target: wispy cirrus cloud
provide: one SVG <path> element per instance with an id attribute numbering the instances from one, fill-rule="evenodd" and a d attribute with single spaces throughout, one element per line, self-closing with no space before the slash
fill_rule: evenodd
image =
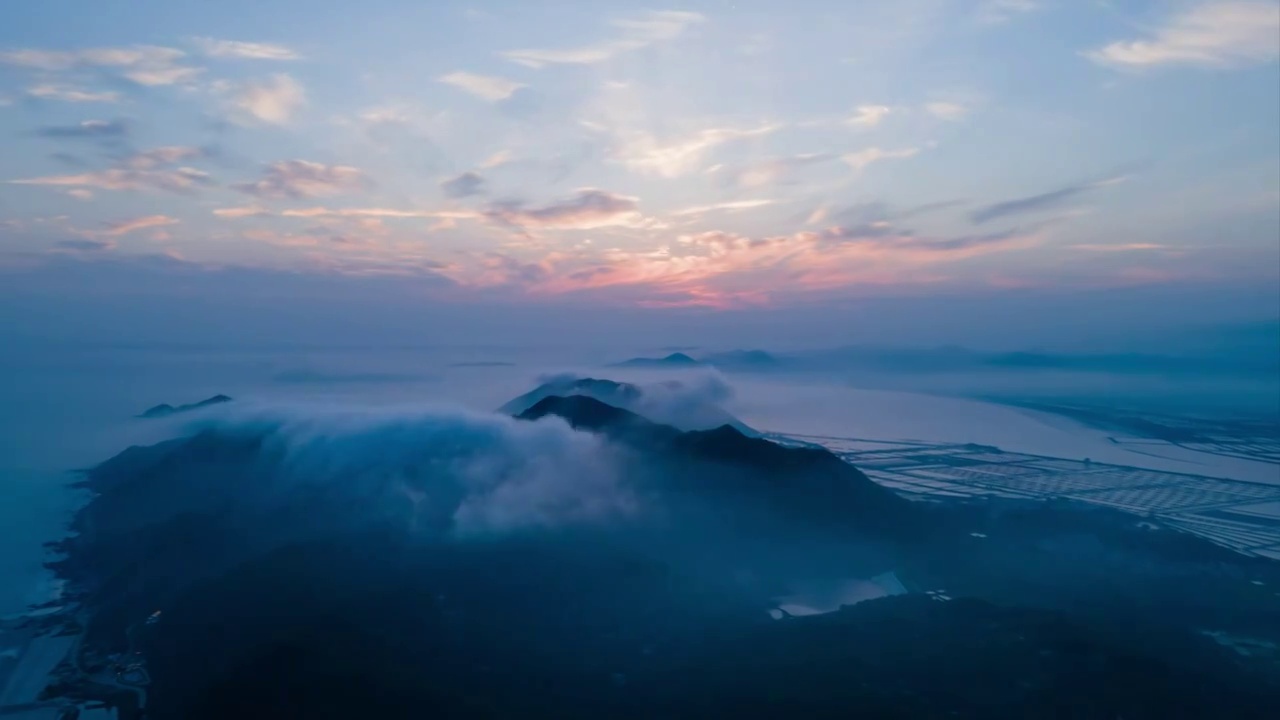
<path id="1" fill-rule="evenodd" d="M 118 103 L 123 98 L 119 92 L 111 91 L 92 91 L 73 86 L 58 84 L 43 83 L 29 87 L 25 91 L 28 96 L 39 99 L 78 103 Z"/>
<path id="2" fill-rule="evenodd" d="M 480 217 L 479 212 L 467 210 L 412 210 L 385 208 L 337 208 L 313 207 L 300 209 L 290 209 L 279 213 L 283 217 L 323 218 L 327 217 L 348 218 L 407 219 L 418 218 L 447 219 L 476 219 Z"/>
<path id="3" fill-rule="evenodd" d="M 96 139 L 119 138 L 127 136 L 129 127 L 123 120 L 86 120 L 72 125 L 54 125 L 41 127 L 37 130 L 37 134 L 43 137 L 57 139 Z"/>
<path id="4" fill-rule="evenodd" d="M 837 159 L 836 155 L 825 153 L 807 153 L 790 156 L 770 158 L 749 164 L 732 174 L 732 181 L 741 187 L 758 187 L 790 181 L 802 169 L 821 165 Z"/>
<path id="5" fill-rule="evenodd" d="M 1136 69 L 1179 65 L 1218 68 L 1232 68 L 1275 61 L 1280 55 L 1280 3 L 1267 1 L 1259 2 L 1226 1 L 1200 3 L 1173 14 L 1160 26 L 1151 30 L 1143 38 L 1116 42 L 1085 52 L 1085 56 L 1096 63 L 1118 68 Z"/>
<path id="6" fill-rule="evenodd" d="M 974 224 L 982 224 L 996 219 L 1033 213 L 1057 208 L 1095 189 L 1126 181 L 1127 176 L 1115 176 L 1105 179 L 1066 186 L 1049 192 L 1007 200 L 981 207 L 971 213 L 970 218 Z"/>
<path id="7" fill-rule="evenodd" d="M 270 163 L 264 170 L 261 178 L 257 181 L 232 185 L 233 189 L 256 197 L 268 199 L 297 199 L 331 195 L 364 189 L 368 184 L 368 177 L 360 170 L 352 166 L 330 165 L 298 159 Z"/>
<path id="8" fill-rule="evenodd" d="M 890 107 L 882 105 L 864 105 L 858 107 L 853 116 L 846 120 L 846 124 L 858 128 L 870 128 L 879 125 L 893 111 Z"/>
<path id="9" fill-rule="evenodd" d="M 198 37 L 191 40 L 206 56 L 217 58 L 284 61 L 298 60 L 302 57 L 295 51 L 283 45 L 271 43 L 236 41 L 211 38 L 207 37 Z"/>
<path id="10" fill-rule="evenodd" d="M 75 253 L 94 253 L 110 251 L 116 248 L 117 244 L 114 240 L 104 239 L 68 239 L 54 242 L 55 251 Z"/>
<path id="11" fill-rule="evenodd" d="M 653 11 L 634 18 L 614 20 L 611 24 L 620 31 L 617 37 L 595 44 L 563 49 L 523 49 L 504 52 L 503 56 L 512 61 L 536 69 L 558 64 L 581 65 L 595 64 L 607 61 L 621 54 L 639 50 L 658 43 L 675 39 L 692 26 L 703 22 L 707 19 L 699 13 L 682 11 Z"/>
<path id="12" fill-rule="evenodd" d="M 662 142 L 649 133 L 642 132 L 621 134 L 613 154 L 615 159 L 633 171 L 665 177 L 676 177 L 701 170 L 701 163 L 713 149 L 730 142 L 766 136 L 781 128 L 779 124 L 765 124 L 748 128 L 720 127 L 704 129 L 689 137 L 673 142 Z"/>
<path id="13" fill-rule="evenodd" d="M 1128 252 L 1139 252 L 1148 251 L 1167 250 L 1168 246 L 1152 243 L 1127 243 L 1105 244 L 1093 244 L 1088 243 L 1071 245 L 1070 249 L 1086 252 L 1100 252 L 1105 253 Z"/>
<path id="14" fill-rule="evenodd" d="M 554 255 L 536 263 L 535 271 L 516 276 L 490 272 L 469 282 L 498 281 L 525 285 L 530 292 L 555 294 L 631 287 L 664 304 L 721 306 L 767 302 L 770 295 L 790 295 L 833 290 L 857 285 L 933 281 L 946 277 L 937 268 L 950 261 L 1031 247 L 1042 241 L 1038 235 L 1014 232 L 944 238 L 922 238 L 907 232 L 869 232 L 864 229 L 834 227 L 826 230 L 760 238 L 719 231 L 678 236 L 674 244 L 645 252 L 609 250 L 592 257 Z"/>
<path id="15" fill-rule="evenodd" d="M 1040 0 L 983 0 L 979 5 L 977 11 L 977 19 L 979 23 L 990 25 L 1003 24 L 1009 22 L 1015 18 L 1036 11 L 1042 7 Z"/>
<path id="16" fill-rule="evenodd" d="M 207 156 L 207 151 L 203 148 L 188 146 L 163 146 L 131 154 L 120 161 L 129 167 L 140 170 L 149 170 L 162 166 L 175 164 L 185 160 L 189 160 Z"/>
<path id="17" fill-rule="evenodd" d="M 256 217 L 264 217 L 271 214 L 267 209 L 255 205 L 253 206 L 243 206 L 219 208 L 214 209 L 212 213 L 217 217 L 229 219 L 238 219 Z"/>
<path id="18" fill-rule="evenodd" d="M 694 206 L 675 211 L 673 215 L 679 217 L 702 215 L 714 212 L 721 212 L 726 211 L 730 212 L 746 210 L 774 205 L 778 201 L 771 199 L 755 199 L 728 201 L 706 205 Z"/>
<path id="19" fill-rule="evenodd" d="M 919 153 L 919 148 L 910 147 L 891 150 L 887 150 L 877 147 L 871 147 L 852 153 L 842 155 L 840 159 L 844 161 L 848 166 L 856 171 L 862 170 L 874 163 L 891 159 L 904 159 L 913 157 Z"/>
<path id="20" fill-rule="evenodd" d="M 511 150 L 504 149 L 494 153 L 479 164 L 479 168 L 484 169 L 491 169 L 503 166 L 512 162 L 514 154 Z"/>
<path id="21" fill-rule="evenodd" d="M 183 146 L 166 146 L 136 153 L 121 159 L 111 168 L 74 174 L 48 176 L 11 180 L 11 184 L 114 191 L 159 190 L 181 194 L 190 194 L 198 188 L 214 184 L 208 173 L 193 167 L 172 167 L 183 160 L 205 156 L 203 149 Z"/>
<path id="22" fill-rule="evenodd" d="M 100 190 L 125 191 L 155 189 L 182 194 L 189 194 L 199 187 L 206 186 L 212 182 L 208 174 L 195 168 L 179 168 L 175 170 L 143 171 L 128 169 L 113 168 L 105 170 L 69 175 L 48 176 L 10 181 L 10 184 L 82 188 L 91 188 Z"/>
<path id="23" fill-rule="evenodd" d="M 288 74 L 278 73 L 266 78 L 240 83 L 218 81 L 213 84 L 214 91 L 224 96 L 233 111 L 233 116 L 242 122 L 258 122 L 276 125 L 285 125 L 291 120 L 294 114 L 306 104 L 306 93 L 304 87 Z"/>
<path id="24" fill-rule="evenodd" d="M 529 207 L 521 203 L 510 202 L 493 204 L 482 213 L 486 218 L 499 224 L 527 229 L 571 229 L 578 230 L 611 227 L 653 227 L 658 224 L 640 213 L 637 199 L 591 188 L 578 190 L 571 198 L 540 206 Z"/>
<path id="25" fill-rule="evenodd" d="M 215 216 L 228 219 L 236 219 L 272 216 L 321 220 L 328 219 L 348 219 L 371 220 L 394 219 L 431 219 L 442 220 L 479 219 L 483 217 L 480 212 L 471 210 L 428 210 L 381 208 L 335 208 L 319 206 L 307 208 L 296 208 L 275 212 L 257 205 L 219 208 L 212 211 Z"/>
<path id="26" fill-rule="evenodd" d="M 498 101 L 507 99 L 518 90 L 525 87 L 523 84 L 500 77 L 483 75 L 460 71 L 456 71 L 439 77 L 438 81 L 458 88 L 468 93 L 489 101 Z"/>
<path id="27" fill-rule="evenodd" d="M 171 217 L 157 214 L 135 218 L 110 224 L 102 234 L 109 237 L 119 237 L 140 230 L 161 227 L 177 224 L 181 221 Z"/>
<path id="28" fill-rule="evenodd" d="M 46 72 L 61 72 L 90 67 L 110 69 L 136 84 L 147 86 L 161 86 L 187 83 L 196 79 L 204 70 L 198 67 L 183 64 L 187 54 L 176 48 L 147 45 L 134 45 L 123 47 L 105 47 L 75 50 L 22 49 L 0 52 L 0 63 Z"/>

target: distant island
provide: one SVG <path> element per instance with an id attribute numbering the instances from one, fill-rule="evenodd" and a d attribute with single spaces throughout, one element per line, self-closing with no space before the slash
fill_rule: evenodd
<path id="1" fill-rule="evenodd" d="M 175 406 L 168 404 L 159 404 L 144 411 L 137 417 L 150 419 L 166 417 L 232 401 L 231 397 L 222 394 L 218 394 L 204 400 L 194 403 Z"/>
<path id="2" fill-rule="evenodd" d="M 1149 353 L 1077 353 L 1034 350 L 1000 351 L 951 346 L 923 348 L 870 346 L 842 346 L 803 350 L 777 354 L 758 349 L 740 349 L 694 356 L 679 351 L 662 357 L 636 357 L 617 363 L 612 367 L 668 369 L 708 366 L 731 372 L 847 373 L 852 372 L 910 374 L 972 372 L 995 373 L 1029 373 L 1049 371 L 1082 373 L 1195 375 L 1214 374 L 1274 375 L 1280 371 L 1280 354 L 1270 351 L 1231 354 L 1211 353 L 1172 355 Z"/>
<path id="3" fill-rule="evenodd" d="M 780 368 L 784 365 L 777 357 L 765 351 L 757 349 L 745 350 L 740 349 L 723 352 L 706 354 L 701 357 L 694 357 L 683 352 L 675 352 L 660 358 L 640 357 L 632 358 L 612 365 L 618 367 L 675 368 L 713 366 L 719 368 L 734 370 L 771 370 Z"/>
<path id="4" fill-rule="evenodd" d="M 661 358 L 654 358 L 638 357 L 623 361 L 614 365 L 616 367 L 661 367 L 665 368 L 678 367 L 689 367 L 700 366 L 706 364 L 682 352 L 675 352 Z"/>

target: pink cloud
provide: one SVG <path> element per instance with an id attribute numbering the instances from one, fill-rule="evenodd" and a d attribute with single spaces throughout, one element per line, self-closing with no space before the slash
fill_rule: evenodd
<path id="1" fill-rule="evenodd" d="M 953 262 L 982 255 L 1030 247 L 1041 241 L 1037 235 L 1009 233 L 929 239 L 870 225 L 760 238 L 718 231 L 679 236 L 674 243 L 647 252 L 615 249 L 592 253 L 586 250 L 553 253 L 535 261 L 523 261 L 507 256 L 489 256 L 480 261 L 481 270 L 462 269 L 452 277 L 462 284 L 475 286 L 516 285 L 537 296 L 602 291 L 634 293 L 636 303 L 657 306 L 696 306 L 719 307 L 761 304 L 773 297 L 837 290 L 863 284 L 932 283 L 949 279 L 939 268 Z"/>
<path id="2" fill-rule="evenodd" d="M 179 223 L 178 219 L 162 215 L 150 215 L 111 224 L 103 234 L 112 237 L 117 237 L 143 229 L 167 226 Z"/>

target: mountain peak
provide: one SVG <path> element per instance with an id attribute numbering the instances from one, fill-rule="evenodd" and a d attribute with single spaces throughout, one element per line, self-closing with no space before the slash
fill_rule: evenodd
<path id="1" fill-rule="evenodd" d="M 214 405 L 230 402 L 232 398 L 223 394 L 218 394 L 197 402 L 176 406 L 165 403 L 150 407 L 138 416 L 144 418 L 158 418 L 199 409 Z"/>
<path id="2" fill-rule="evenodd" d="M 590 396 L 577 394 L 565 396 L 553 395 L 541 399 L 531 407 L 515 416 L 523 420 L 537 420 L 550 414 L 564 419 L 574 428 L 596 431 L 619 426 L 644 426 L 655 425 L 641 416 L 624 409 L 610 405 Z"/>

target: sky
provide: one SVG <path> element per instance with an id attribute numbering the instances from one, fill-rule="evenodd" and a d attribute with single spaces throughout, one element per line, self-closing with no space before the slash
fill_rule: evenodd
<path id="1" fill-rule="evenodd" d="M 0 12 L 0 321 L 31 337 L 350 339 L 420 332 L 436 340 L 646 331 L 646 336 L 821 344 L 857 330 L 881 339 L 1015 345 L 1067 335 L 1125 338 L 1144 328 L 1253 322 L 1280 317 L 1280 3 L 1269 0 L 1079 0 L 713 1 L 651 6 L 605 0 L 544 2 L 151 0 L 11 0 Z"/>

